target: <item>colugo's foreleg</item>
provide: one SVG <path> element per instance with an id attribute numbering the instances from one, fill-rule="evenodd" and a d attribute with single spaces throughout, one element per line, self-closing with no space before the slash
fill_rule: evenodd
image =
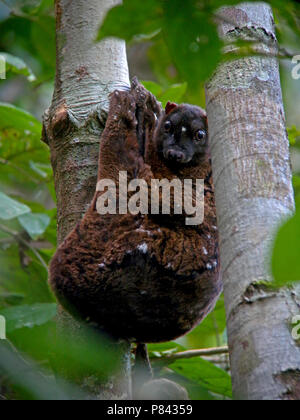
<path id="1" fill-rule="evenodd" d="M 139 166 L 139 156 L 137 136 L 136 103 L 134 98 L 129 92 L 121 91 L 114 91 L 110 97 L 110 107 L 106 124 L 101 140 L 99 162 L 98 177 L 98 181 L 105 179 L 110 179 L 118 184 L 120 171 L 127 171 L 130 178 L 134 178 Z"/>
<path id="2" fill-rule="evenodd" d="M 143 85 L 139 83 L 138 79 L 135 76 L 132 81 L 132 85 L 131 92 L 136 102 L 136 116 L 138 125 L 137 128 L 137 134 L 139 146 L 139 149 L 141 156 L 145 157 L 146 146 L 148 142 L 152 140 L 156 122 L 159 118 L 162 112 L 162 109 L 160 104 L 152 93 L 145 89 Z"/>
<path id="3" fill-rule="evenodd" d="M 104 210 L 110 206 L 114 214 L 121 203 L 127 203 L 127 194 L 129 182 L 137 177 L 144 162 L 139 153 L 137 134 L 136 103 L 135 99 L 131 93 L 127 91 L 114 91 L 110 97 L 110 107 L 106 124 L 101 140 L 100 147 L 98 176 L 96 192 L 94 198 L 92 207 L 102 214 L 100 207 Z M 123 215 L 128 206 L 125 206 L 121 212 Z M 118 197 L 119 203 L 115 202 Z M 113 195 L 109 195 L 111 191 Z"/>
<path id="4" fill-rule="evenodd" d="M 113 203 L 113 207 L 119 208 L 122 215 L 127 207 L 125 204 L 137 187 L 141 189 L 147 187 L 148 183 L 152 176 L 151 168 L 145 164 L 143 155 L 141 152 L 145 138 L 144 132 L 152 136 L 156 121 L 154 111 L 159 112 L 159 108 L 154 97 L 141 85 L 134 79 L 131 92 L 122 92 L 116 91 L 111 95 L 110 108 L 106 125 L 101 141 L 99 163 L 99 171 L 96 198 L 97 202 L 99 197 L 104 191 L 104 185 L 112 185 L 112 189 L 116 186 L 116 195 L 120 203 Z M 103 195 L 101 202 L 106 199 Z M 149 205 L 143 203 L 144 207 Z"/>

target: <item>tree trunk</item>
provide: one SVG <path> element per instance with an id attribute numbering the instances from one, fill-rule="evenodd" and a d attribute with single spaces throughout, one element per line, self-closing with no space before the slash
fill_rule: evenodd
<path id="1" fill-rule="evenodd" d="M 107 11 L 121 0 L 55 0 L 57 29 L 57 71 L 54 95 L 50 109 L 45 113 L 44 124 L 44 140 L 49 144 L 56 188 L 58 215 L 58 241 L 61 242 L 81 218 L 91 201 L 96 187 L 99 145 L 100 137 L 105 124 L 106 112 L 108 108 L 108 94 L 116 89 L 122 90 L 129 88 L 129 79 L 125 43 L 115 39 L 107 39 L 98 44 L 94 43 L 98 29 Z M 89 391 L 100 399 L 130 399 L 130 345 L 123 342 L 124 354 L 124 364 L 120 377 L 112 379 L 106 391 L 95 385 L 91 385 Z M 62 333 L 66 326 L 73 337 L 80 340 L 80 325 L 60 307 L 58 321 Z M 88 377 L 77 380 L 81 384 L 94 383 Z"/>
<path id="2" fill-rule="evenodd" d="M 220 238 L 222 273 L 223 277 L 234 395 L 236 399 L 257 400 L 291 400 L 300 398 L 300 350 L 291 334 L 291 321 L 294 315 L 299 315 L 300 297 L 293 288 L 274 291 L 264 285 L 272 279 L 269 261 L 272 244 L 277 226 L 294 211 L 288 141 L 286 131 L 278 64 L 276 57 L 256 56 L 224 62 L 207 85 L 207 106 Z M 278 50 L 271 7 L 262 3 L 244 3 L 238 6 L 223 9 L 219 12 L 223 18 L 220 28 L 221 36 L 229 41 L 243 35 L 262 42 L 257 49 L 268 54 Z"/>

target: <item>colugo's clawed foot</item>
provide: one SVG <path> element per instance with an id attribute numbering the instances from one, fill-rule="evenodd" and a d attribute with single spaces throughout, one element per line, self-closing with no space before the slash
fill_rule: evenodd
<path id="1" fill-rule="evenodd" d="M 137 135 L 139 146 L 139 151 L 141 156 L 145 157 L 146 138 L 147 132 L 153 131 L 157 120 L 160 116 L 162 111 L 160 105 L 156 100 L 153 94 L 146 90 L 144 86 L 138 82 L 138 78 L 134 77 L 132 83 L 131 93 L 135 100 L 136 104 L 137 131 Z"/>
<path id="2" fill-rule="evenodd" d="M 125 91 L 121 91 L 115 90 L 110 96 L 111 101 L 110 104 L 110 110 L 114 111 L 110 113 L 110 123 L 123 123 L 129 128 L 135 128 L 137 124 L 136 113 L 136 102 L 134 96 L 129 92 Z"/>

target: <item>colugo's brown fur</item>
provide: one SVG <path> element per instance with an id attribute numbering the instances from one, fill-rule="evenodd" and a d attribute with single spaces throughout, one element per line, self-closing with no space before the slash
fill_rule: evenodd
<path id="1" fill-rule="evenodd" d="M 166 118 L 178 111 L 187 126 L 192 118 L 206 127 L 206 115 L 200 108 L 183 105 L 167 109 L 168 113 L 160 115 L 160 109 L 154 97 L 135 81 L 130 92 L 114 92 L 111 96 L 110 108 L 106 125 L 101 141 L 98 180 L 109 179 L 119 182 L 119 171 L 128 171 L 128 181 L 137 178 L 145 179 L 149 185 L 152 179 L 205 179 L 205 216 L 203 224 L 196 226 L 186 226 L 184 217 L 175 215 L 163 216 L 120 214 L 99 216 L 96 207 L 97 199 L 102 193 L 96 192 L 91 205 L 82 220 L 59 247 L 51 263 L 50 272 L 50 283 L 59 301 L 72 313 L 95 324 L 113 336 L 144 343 L 172 340 L 190 331 L 213 309 L 222 287 L 219 276 L 218 247 L 214 198 L 210 161 L 206 151 L 187 164 L 167 162 L 160 150 L 160 138 Z M 155 113 L 160 118 L 157 125 L 155 121 Z"/>

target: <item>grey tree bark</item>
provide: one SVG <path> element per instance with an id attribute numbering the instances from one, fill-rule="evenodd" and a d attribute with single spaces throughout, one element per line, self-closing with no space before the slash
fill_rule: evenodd
<path id="1" fill-rule="evenodd" d="M 289 400 L 300 399 L 300 350 L 291 334 L 291 321 L 294 315 L 299 315 L 300 295 L 293 287 L 275 291 L 265 286 L 271 279 L 270 254 L 276 229 L 283 220 L 293 212 L 294 204 L 288 143 L 277 59 L 271 56 L 277 49 L 277 44 L 272 11 L 269 5 L 262 3 L 244 3 L 235 7 L 225 8 L 220 11 L 220 35 L 230 42 L 233 38 L 244 37 L 257 42 L 257 50 L 270 56 L 253 56 L 223 63 L 206 86 L 207 107 L 220 237 L 222 273 L 223 277 L 234 395 L 236 399 L 255 400 Z"/>
<path id="2" fill-rule="evenodd" d="M 90 203 L 95 190 L 97 175 L 99 141 L 104 127 L 106 114 L 108 107 L 108 94 L 117 88 L 121 90 L 129 88 L 129 79 L 125 43 L 115 39 L 107 39 L 98 44 L 94 42 L 99 27 L 109 9 L 118 4 L 121 0 L 55 0 L 57 43 L 57 70 L 55 88 L 51 108 L 45 112 L 43 140 L 49 144 L 56 188 L 58 215 L 58 241 L 61 242 L 81 218 Z M 122 342 L 121 346 L 124 356 L 124 361 L 120 375 L 111 379 L 105 388 L 97 383 L 97 378 L 83 377 L 76 379 L 81 385 L 91 384 L 88 391 L 96 398 L 107 399 L 129 399 L 131 394 L 130 369 L 130 345 Z M 61 332 L 70 334 L 78 340 L 82 339 L 80 325 L 60 307 L 58 319 Z"/>

